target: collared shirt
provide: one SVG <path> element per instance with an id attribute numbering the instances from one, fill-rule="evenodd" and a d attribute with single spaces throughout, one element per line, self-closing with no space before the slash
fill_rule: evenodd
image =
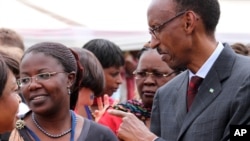
<path id="1" fill-rule="evenodd" d="M 194 74 L 189 70 L 189 78 L 190 78 L 195 75 L 200 77 L 204 79 L 215 62 L 217 58 L 218 58 L 224 47 L 222 43 L 220 42 L 219 42 L 216 48 L 212 54 L 201 67 L 197 72 L 198 73 Z"/>

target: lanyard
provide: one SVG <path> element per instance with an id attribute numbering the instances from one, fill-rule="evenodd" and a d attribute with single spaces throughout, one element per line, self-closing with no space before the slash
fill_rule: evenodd
<path id="1" fill-rule="evenodd" d="M 93 120 L 91 111 L 90 110 L 88 106 L 86 105 L 84 106 L 87 116 L 88 119 Z"/>

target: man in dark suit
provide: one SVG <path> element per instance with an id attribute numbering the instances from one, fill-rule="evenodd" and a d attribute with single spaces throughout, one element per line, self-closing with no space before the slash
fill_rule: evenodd
<path id="1" fill-rule="evenodd" d="M 151 42 L 151 46 L 158 49 L 159 53 L 162 54 L 162 59 L 173 69 L 185 67 L 189 70 L 184 72 L 160 88 L 155 96 L 151 118 L 151 132 L 143 127 L 143 124 L 137 122 L 133 116 L 115 111 L 110 112 L 117 115 L 123 116 L 124 121 L 119 130 L 118 136 L 125 140 L 150 141 L 154 140 L 161 141 L 226 141 L 230 139 L 230 125 L 250 125 L 250 119 L 250 58 L 235 54 L 228 44 L 223 44 L 215 39 L 215 31 L 220 15 L 220 7 L 217 0 L 153 0 L 148 10 L 148 21 L 150 33 L 152 35 Z M 196 95 L 190 107 L 188 109 L 188 88 L 191 76 L 197 76 L 203 79 L 198 88 Z"/>

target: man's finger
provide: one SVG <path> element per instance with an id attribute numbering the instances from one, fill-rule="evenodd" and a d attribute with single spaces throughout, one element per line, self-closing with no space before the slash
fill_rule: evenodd
<path id="1" fill-rule="evenodd" d="M 111 109 L 110 108 L 107 112 L 111 114 L 122 118 L 128 115 L 129 113 L 124 112 L 119 110 Z"/>

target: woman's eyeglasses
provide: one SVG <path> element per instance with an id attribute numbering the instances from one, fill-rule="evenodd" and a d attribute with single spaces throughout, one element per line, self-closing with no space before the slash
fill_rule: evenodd
<path id="1" fill-rule="evenodd" d="M 31 83 L 33 78 L 34 78 L 36 82 L 40 82 L 48 80 L 53 76 L 59 73 L 67 73 L 65 72 L 45 72 L 47 73 L 42 73 L 35 75 L 31 77 L 24 77 L 17 80 L 17 83 L 19 87 L 23 87 L 27 86 Z"/>

